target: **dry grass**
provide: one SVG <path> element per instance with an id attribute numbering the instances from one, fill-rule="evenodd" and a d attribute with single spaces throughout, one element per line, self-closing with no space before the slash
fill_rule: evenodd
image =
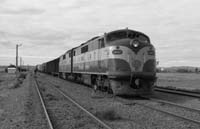
<path id="1" fill-rule="evenodd" d="M 178 88 L 192 90 L 200 89 L 200 74 L 192 73 L 159 73 L 158 72 L 157 77 L 158 75 L 157 86 L 161 86 L 170 88 L 174 89 Z"/>
<path id="2" fill-rule="evenodd" d="M 53 95 L 51 94 L 47 94 L 44 96 L 48 99 L 47 100 L 51 101 L 55 100 L 59 100 Z"/>
<path id="3" fill-rule="evenodd" d="M 27 74 L 28 73 L 20 73 L 18 77 L 19 78 L 25 79 Z"/>
<path id="4" fill-rule="evenodd" d="M 17 88 L 21 86 L 21 82 L 17 79 L 12 83 L 11 84 L 9 87 L 9 89 L 13 89 Z"/>
<path id="5" fill-rule="evenodd" d="M 25 73 L 21 73 L 16 77 L 18 78 L 14 78 L 16 79 L 12 82 L 14 83 L 11 83 L 11 86 L 10 84 L 9 89 L 14 89 L 20 87 L 26 77 L 27 74 Z"/>
<path id="6" fill-rule="evenodd" d="M 100 118 L 103 119 L 111 121 L 118 120 L 122 119 L 120 115 L 116 112 L 114 108 L 112 108 L 102 111 L 98 112 L 97 111 L 95 115 Z"/>
<path id="7" fill-rule="evenodd" d="M 43 87 L 42 87 L 39 89 L 43 92 L 45 92 L 47 90 Z"/>
<path id="8" fill-rule="evenodd" d="M 200 89 L 193 89 L 195 90 L 191 90 L 198 93 L 200 93 Z"/>
<path id="9" fill-rule="evenodd" d="M 60 86 L 59 85 L 55 85 L 56 88 L 60 88 Z"/>

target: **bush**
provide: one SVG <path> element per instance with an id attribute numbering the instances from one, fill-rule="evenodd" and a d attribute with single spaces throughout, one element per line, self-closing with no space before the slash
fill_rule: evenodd
<path id="1" fill-rule="evenodd" d="M 25 79 L 27 74 L 25 73 L 20 73 L 19 77 L 17 78 L 21 78 Z"/>
<path id="2" fill-rule="evenodd" d="M 17 78 L 9 87 L 9 89 L 14 89 L 20 87 L 20 83 L 21 83 Z"/>
<path id="3" fill-rule="evenodd" d="M 54 95 L 50 94 L 46 94 L 46 96 L 44 97 L 48 98 L 46 99 L 50 101 L 54 100 L 58 100 Z"/>

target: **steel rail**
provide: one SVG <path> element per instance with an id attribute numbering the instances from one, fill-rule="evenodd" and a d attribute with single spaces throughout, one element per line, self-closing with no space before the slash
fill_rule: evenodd
<path id="1" fill-rule="evenodd" d="M 200 114 L 200 109 L 196 109 L 185 106 L 171 102 L 170 102 L 163 100 L 152 98 L 150 98 L 150 100 L 161 103 L 163 103 L 174 106 L 181 108 L 182 108 L 192 111 L 199 112 Z"/>
<path id="2" fill-rule="evenodd" d="M 107 129 L 113 129 L 111 127 L 102 121 L 87 110 L 79 104 L 69 96 L 65 93 L 54 86 L 52 86 L 52 87 L 65 97 L 67 99 L 77 106 L 79 108 L 86 113 L 95 120 L 99 123 L 104 127 Z"/>
<path id="3" fill-rule="evenodd" d="M 35 85 L 38 95 L 40 99 L 40 101 L 42 105 L 46 118 L 50 129 L 54 129 L 53 125 L 51 121 L 48 113 L 46 107 L 44 103 L 44 101 L 41 95 L 41 93 L 39 89 L 39 85 L 36 79 L 35 80 Z"/>
<path id="4" fill-rule="evenodd" d="M 181 95 L 193 97 L 198 98 L 200 98 L 200 93 L 193 92 L 191 91 L 187 91 L 176 89 L 169 89 L 162 87 L 155 87 L 154 89 L 155 91 L 168 93 Z"/>
<path id="5" fill-rule="evenodd" d="M 157 111 L 162 113 L 165 114 L 178 118 L 184 120 L 195 123 L 199 125 L 200 125 L 200 121 L 195 120 L 181 116 L 175 114 L 167 111 L 162 111 L 164 110 L 159 109 L 149 106 L 146 105 L 141 103 L 137 102 L 132 103 L 128 102 L 129 100 L 128 101 L 120 98 L 118 98 L 118 101 L 122 102 L 124 105 L 133 105 L 131 104 L 136 105 L 134 104 L 139 105 L 145 107 L 145 108 L 149 108 L 149 109 Z"/>
<path id="6" fill-rule="evenodd" d="M 195 123 L 199 125 L 200 125 L 200 121 L 195 120 L 187 118 L 182 116 L 176 115 L 170 112 L 161 110 L 156 108 L 154 108 L 150 106 L 144 105 L 146 104 L 136 103 L 138 105 L 151 109 L 162 113 L 176 117 L 180 119 L 181 119 Z"/>

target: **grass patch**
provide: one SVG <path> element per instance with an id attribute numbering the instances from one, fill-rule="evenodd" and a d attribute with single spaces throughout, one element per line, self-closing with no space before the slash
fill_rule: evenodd
<path id="1" fill-rule="evenodd" d="M 200 93 L 200 89 L 193 89 L 195 90 L 191 90 L 198 93 Z"/>
<path id="2" fill-rule="evenodd" d="M 60 88 L 60 86 L 58 85 L 53 85 L 57 88 Z"/>
<path id="3" fill-rule="evenodd" d="M 56 97 L 51 94 L 46 94 L 46 96 L 45 96 L 49 101 L 58 100 Z"/>
<path id="4" fill-rule="evenodd" d="M 18 82 L 14 84 L 13 89 L 20 87 L 20 82 Z"/>
<path id="5" fill-rule="evenodd" d="M 43 92 L 45 92 L 47 90 L 43 87 L 42 87 L 39 89 Z"/>
<path id="6" fill-rule="evenodd" d="M 176 87 L 172 86 L 167 86 L 164 88 L 171 89 L 178 89 Z"/>
<path id="7" fill-rule="evenodd" d="M 98 112 L 95 113 L 96 116 L 102 119 L 108 120 L 111 121 L 118 120 L 122 119 L 120 115 L 112 108 L 104 111 Z"/>
<path id="8" fill-rule="evenodd" d="M 21 86 L 21 82 L 17 79 L 9 86 L 9 89 L 13 89 L 17 88 Z"/>
<path id="9" fill-rule="evenodd" d="M 25 79 L 27 74 L 25 73 L 20 73 L 18 77 L 19 78 Z"/>
<path id="10" fill-rule="evenodd" d="M 74 126 L 74 128 L 85 128 L 83 127 L 87 124 L 86 123 L 80 122 L 76 122 Z"/>

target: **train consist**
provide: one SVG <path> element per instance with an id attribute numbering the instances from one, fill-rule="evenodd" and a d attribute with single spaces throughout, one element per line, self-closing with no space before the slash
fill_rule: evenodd
<path id="1" fill-rule="evenodd" d="M 116 95 L 138 95 L 151 94 L 153 91 L 154 84 L 156 80 L 156 68 L 155 49 L 153 45 L 152 45 L 148 36 L 140 32 L 128 29 L 121 29 L 123 30 L 118 30 L 107 33 L 101 36 L 95 37 L 91 39 L 77 47 L 71 49 L 59 57 L 51 61 L 42 64 L 37 66 L 39 71 L 55 75 L 65 79 L 70 79 L 87 84 L 93 86 L 95 85 L 111 91 Z"/>

